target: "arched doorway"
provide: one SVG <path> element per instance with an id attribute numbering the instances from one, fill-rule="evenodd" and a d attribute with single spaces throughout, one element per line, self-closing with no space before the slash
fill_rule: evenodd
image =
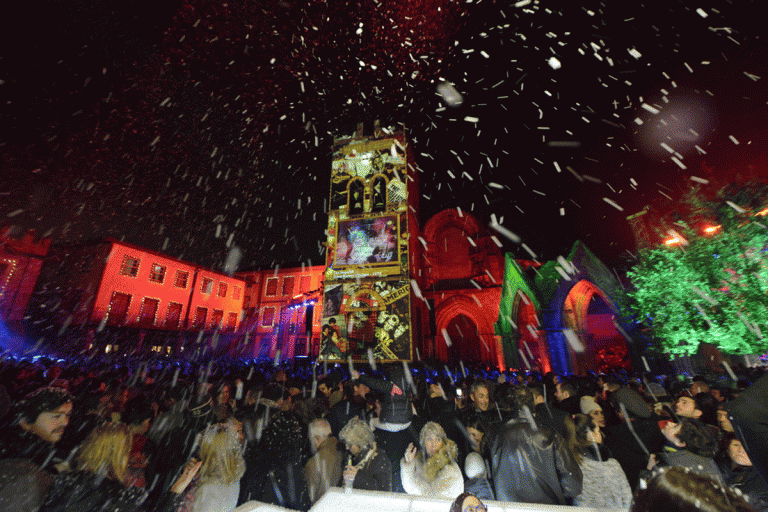
<path id="1" fill-rule="evenodd" d="M 572 329 L 583 346 L 583 350 L 575 350 L 573 345 L 569 344 L 568 348 L 574 373 L 582 375 L 590 371 L 606 371 L 620 368 L 631 369 L 631 365 L 626 341 L 613 322 L 617 313 L 609 298 L 594 284 L 586 280 L 580 280 L 568 293 L 563 304 L 563 327 Z"/>
<path id="2" fill-rule="evenodd" d="M 464 314 L 458 314 L 449 321 L 446 330 L 452 345 L 448 350 L 449 360 L 453 363 L 460 361 L 469 362 L 478 362 L 489 358 L 487 354 L 484 354 L 483 343 L 480 338 L 477 326 L 473 320 Z"/>

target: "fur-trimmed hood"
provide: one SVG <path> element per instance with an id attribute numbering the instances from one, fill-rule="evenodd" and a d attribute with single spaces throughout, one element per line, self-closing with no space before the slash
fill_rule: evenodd
<path id="1" fill-rule="evenodd" d="M 450 464 L 455 463 L 458 456 L 458 448 L 455 442 L 447 438 L 447 436 L 443 428 L 437 422 L 428 422 L 422 429 L 420 434 L 419 466 L 423 477 L 429 482 L 433 482 L 441 470 Z M 440 438 L 443 442 L 443 445 L 437 453 L 430 457 L 427 457 L 426 444 L 426 440 L 432 436 Z"/>

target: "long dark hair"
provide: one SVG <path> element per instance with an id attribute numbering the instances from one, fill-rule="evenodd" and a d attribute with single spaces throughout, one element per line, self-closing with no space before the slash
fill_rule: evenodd
<path id="1" fill-rule="evenodd" d="M 658 511 L 673 512 L 754 512 L 753 508 L 742 498 L 737 495 L 729 488 L 720 484 L 712 478 L 694 473 L 678 467 L 660 469 L 637 494 L 632 505 L 631 512 L 654 512 Z"/>

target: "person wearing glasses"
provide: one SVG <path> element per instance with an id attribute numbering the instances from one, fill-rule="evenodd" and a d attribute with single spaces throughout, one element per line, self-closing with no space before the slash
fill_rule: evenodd
<path id="1" fill-rule="evenodd" d="M 481 501 L 481 500 L 471 493 L 465 492 L 457 497 L 451 506 L 449 512 L 487 512 L 487 507 Z"/>

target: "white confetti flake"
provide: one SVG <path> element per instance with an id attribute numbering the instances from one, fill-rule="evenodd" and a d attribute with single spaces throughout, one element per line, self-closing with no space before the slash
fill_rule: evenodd
<path id="1" fill-rule="evenodd" d="M 561 68 L 561 62 L 555 57 L 553 56 L 548 59 L 548 64 L 551 68 L 556 70 Z"/>
<path id="2" fill-rule="evenodd" d="M 656 108 L 646 103 L 642 103 L 641 106 L 644 109 L 652 113 L 653 114 L 658 114 L 660 111 Z"/>
<path id="3" fill-rule="evenodd" d="M 673 159 L 671 160 L 681 168 L 681 169 L 686 170 L 687 168 L 683 162 L 676 157 L 674 156 L 670 158 Z"/>
<path id="4" fill-rule="evenodd" d="M 441 82 L 437 87 L 437 92 L 443 99 L 448 106 L 455 107 L 461 106 L 463 102 L 463 98 L 461 94 L 457 91 L 453 85 L 447 82 Z"/>
<path id="5" fill-rule="evenodd" d="M 704 184 L 708 184 L 709 182 L 710 181 L 696 176 L 690 176 L 690 178 L 693 182 L 694 181 Z"/>
<path id="6" fill-rule="evenodd" d="M 520 0 L 515 3 L 514 6 L 519 8 L 530 4 L 532 0 Z"/>
<path id="7" fill-rule="evenodd" d="M 615 202 L 612 200 L 606 197 L 601 198 L 607 203 L 615 208 L 620 211 L 624 211 L 624 209 Z"/>
<path id="8" fill-rule="evenodd" d="M 520 243 L 521 239 L 519 236 L 497 223 L 491 223 L 491 228 L 495 230 L 510 240 L 515 243 Z"/>
<path id="9" fill-rule="evenodd" d="M 729 139 L 736 145 L 740 144 L 739 143 L 739 142 L 733 135 L 729 135 Z"/>
<path id="10" fill-rule="evenodd" d="M 703 18 L 707 18 L 708 17 L 708 13 L 701 8 L 697 8 L 696 12 Z"/>
<path id="11" fill-rule="evenodd" d="M 746 210 L 745 210 L 737 205 L 731 201 L 726 201 L 726 205 L 727 204 L 732 208 L 739 213 L 745 213 Z"/>
<path id="12" fill-rule="evenodd" d="M 636 59 L 640 59 L 642 56 L 642 55 L 637 49 L 631 48 L 627 50 L 629 54 Z"/>
<path id="13" fill-rule="evenodd" d="M 635 118 L 634 121 L 637 125 L 642 125 L 643 123 L 643 121 L 639 118 Z"/>
<path id="14" fill-rule="evenodd" d="M 465 121 L 475 123 L 479 121 L 479 118 L 470 116 L 466 116 L 464 119 Z"/>

